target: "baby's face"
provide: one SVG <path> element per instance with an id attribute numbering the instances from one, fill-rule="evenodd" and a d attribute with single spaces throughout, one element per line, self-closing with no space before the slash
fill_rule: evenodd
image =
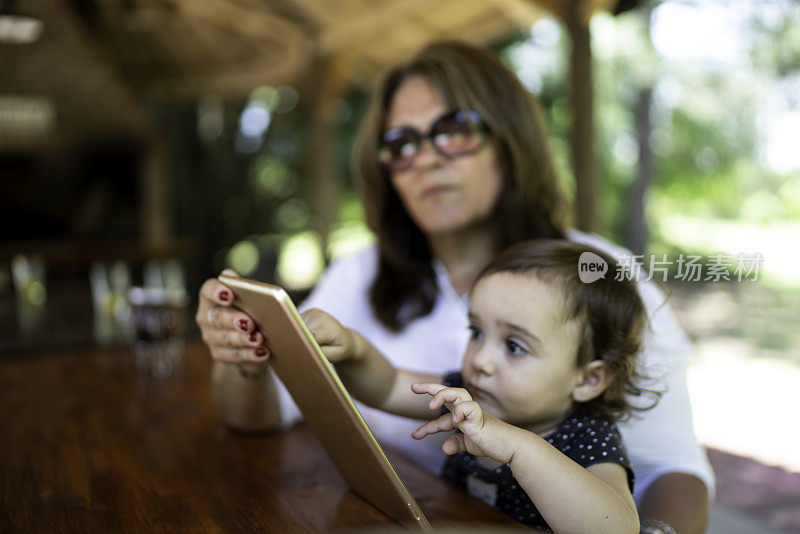
<path id="1" fill-rule="evenodd" d="M 572 393 L 582 376 L 576 362 L 581 326 L 580 320 L 563 321 L 562 312 L 564 297 L 561 289 L 528 274 L 496 273 L 481 279 L 472 290 L 470 317 L 471 336 L 462 364 L 462 373 L 465 386 L 474 398 L 483 408 L 504 421 L 540 433 L 546 432 L 567 416 L 573 404 Z"/>

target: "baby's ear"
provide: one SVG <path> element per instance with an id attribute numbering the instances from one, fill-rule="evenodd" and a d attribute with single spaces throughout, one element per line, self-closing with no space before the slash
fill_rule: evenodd
<path id="1" fill-rule="evenodd" d="M 595 360 L 588 363 L 582 368 L 575 386 L 572 393 L 572 398 L 577 402 L 587 402 L 601 395 L 608 386 L 612 378 L 611 373 L 606 362 L 601 360 Z"/>

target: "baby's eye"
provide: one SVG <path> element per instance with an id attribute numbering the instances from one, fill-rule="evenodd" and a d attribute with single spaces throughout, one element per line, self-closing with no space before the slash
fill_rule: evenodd
<path id="1" fill-rule="evenodd" d="M 470 339 L 479 339 L 482 337 L 482 333 L 480 329 L 477 327 L 473 325 L 469 325 L 468 330 L 470 334 Z"/>
<path id="2" fill-rule="evenodd" d="M 506 348 L 508 352 L 514 355 L 518 355 L 529 354 L 529 351 L 525 347 L 514 341 L 508 338 L 505 342 Z"/>

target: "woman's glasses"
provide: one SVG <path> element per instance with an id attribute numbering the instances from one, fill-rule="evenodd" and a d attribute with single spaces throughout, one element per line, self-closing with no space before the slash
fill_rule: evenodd
<path id="1" fill-rule="evenodd" d="M 401 171 L 410 168 L 419 152 L 424 139 L 429 139 L 436 152 L 449 159 L 473 153 L 482 147 L 486 139 L 486 128 L 478 113 L 473 110 L 457 110 L 446 112 L 435 120 L 427 134 L 408 126 L 404 126 L 388 129 L 381 136 L 378 160 L 391 171 Z"/>

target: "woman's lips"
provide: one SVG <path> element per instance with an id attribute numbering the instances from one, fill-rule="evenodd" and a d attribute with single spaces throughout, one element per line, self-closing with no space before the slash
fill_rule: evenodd
<path id="1" fill-rule="evenodd" d="M 423 198 L 432 198 L 437 197 L 443 194 L 454 190 L 456 188 L 451 185 L 433 185 L 435 186 L 430 186 L 424 189 L 423 190 L 420 195 Z"/>

